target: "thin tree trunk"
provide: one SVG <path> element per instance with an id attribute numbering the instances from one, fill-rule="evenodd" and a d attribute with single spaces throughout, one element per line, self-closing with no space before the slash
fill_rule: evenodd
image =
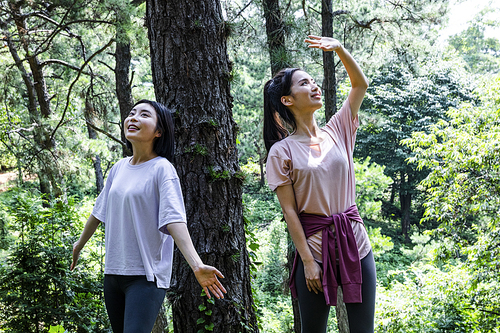
<path id="1" fill-rule="evenodd" d="M 337 88 L 335 68 L 335 52 L 323 52 L 323 61 L 324 77 L 322 85 L 322 89 L 324 97 L 325 118 L 327 122 L 337 111 L 337 101 L 336 92 Z M 333 37 L 333 17 L 332 0 L 322 0 L 322 36 L 329 37 Z"/>
<path id="2" fill-rule="evenodd" d="M 338 288 L 337 299 L 337 304 L 335 307 L 337 322 L 339 333 L 349 333 L 350 331 L 348 321 L 348 316 L 345 304 L 343 301 L 343 292 L 341 287 Z"/>
<path id="3" fill-rule="evenodd" d="M 323 62 L 324 76 L 322 88 L 324 94 L 325 120 L 328 121 L 337 111 L 337 99 L 336 95 L 337 91 L 335 60 L 334 56 L 336 52 L 323 52 Z M 322 36 L 329 37 L 333 37 L 333 17 L 332 0 L 322 0 Z M 335 308 L 337 320 L 337 325 L 340 333 L 349 333 L 349 328 L 347 318 L 347 312 L 346 307 L 343 301 L 343 296 L 341 288 L 338 288 L 337 306 Z"/>
<path id="4" fill-rule="evenodd" d="M 411 205 L 411 196 L 409 183 L 406 179 L 406 174 L 401 170 L 401 178 L 400 193 L 399 198 L 400 196 L 401 216 L 401 226 L 402 234 L 406 243 L 410 241 L 409 234 L 410 221 Z"/>
<path id="5" fill-rule="evenodd" d="M 289 285 L 290 275 L 293 267 L 293 263 L 296 255 L 295 251 L 295 247 L 288 231 L 287 232 L 287 262 L 286 267 L 288 275 L 288 279 L 286 280 L 286 284 L 285 288 L 289 291 Z M 294 298 L 290 294 L 292 305 L 294 321 L 293 332 L 296 333 L 301 333 L 301 327 L 299 307 L 298 303 L 298 299 Z"/>
<path id="6" fill-rule="evenodd" d="M 262 0 L 264 15 L 266 22 L 266 31 L 269 50 L 272 75 L 273 76 L 280 70 L 284 68 L 290 67 L 289 60 L 289 53 L 286 48 L 285 43 L 285 27 L 279 5 L 279 0 Z M 298 300 L 294 298 L 290 294 L 292 304 L 294 323 L 293 329 L 295 333 L 300 333 L 301 331 L 300 314 L 298 304 Z M 294 258 L 295 258 L 295 249 L 292 240 L 287 232 L 287 243 L 289 244 L 287 254 L 287 261 L 286 265 L 289 277 L 292 270 Z M 265 157 L 261 157 L 259 162 L 261 166 L 261 184 L 263 181 L 263 165 Z M 286 287 L 288 289 L 288 279 Z"/>
<path id="7" fill-rule="evenodd" d="M 218 268 L 227 278 L 222 281 L 228 291 L 226 297 L 211 304 L 201 295 L 201 289 L 188 265 L 176 249 L 174 259 L 174 273 L 168 296 L 172 304 L 174 328 L 176 333 L 205 331 L 222 332 L 258 332 L 250 282 L 249 259 L 246 247 L 244 226 L 242 214 L 242 179 L 238 163 L 235 123 L 231 111 L 232 103 L 230 93 L 231 67 L 227 56 L 226 39 L 230 28 L 224 23 L 219 1 L 207 0 L 168 1 L 148 0 L 146 18 L 151 51 L 153 81 L 157 100 L 176 112 L 175 117 L 176 148 L 175 155 L 175 165 L 183 188 L 189 230 L 195 246 L 203 261 Z M 200 304 L 208 308 L 200 311 Z"/>
<path id="8" fill-rule="evenodd" d="M 116 11 L 117 22 L 116 27 L 116 41 L 115 58 L 116 62 L 115 69 L 116 93 L 120 110 L 121 138 L 122 141 L 126 143 L 126 139 L 124 135 L 123 126 L 124 121 L 134 104 L 132 94 L 131 83 L 129 77 L 130 64 L 131 60 L 130 39 L 126 29 L 130 24 L 131 21 L 129 12 L 124 8 L 117 6 Z M 132 154 L 126 146 L 122 146 L 123 150 L 122 154 L 124 157 Z M 125 2 L 122 6 L 127 6 Z"/>
<path id="9" fill-rule="evenodd" d="M 95 173 L 96 183 L 96 193 L 99 194 L 104 187 L 104 178 L 101 165 L 101 161 L 100 157 L 97 153 L 92 159 Z M 87 122 L 93 123 L 93 119 L 94 109 L 90 101 L 86 98 L 85 105 L 85 111 L 84 116 Z M 97 139 L 97 135 L 94 129 L 87 123 L 87 127 L 89 138 L 93 140 Z"/>

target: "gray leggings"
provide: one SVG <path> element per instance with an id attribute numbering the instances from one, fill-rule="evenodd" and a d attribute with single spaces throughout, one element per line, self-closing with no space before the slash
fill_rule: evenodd
<path id="1" fill-rule="evenodd" d="M 114 333 L 150 333 L 152 329 L 166 293 L 166 289 L 157 288 L 155 282 L 147 281 L 146 276 L 105 275 L 104 282 L 104 294 L 106 307 L 111 324 Z"/>
<path id="2" fill-rule="evenodd" d="M 373 254 L 371 251 L 368 255 L 361 260 L 362 274 L 362 303 L 350 303 L 346 304 L 350 333 L 374 333 L 374 327 L 375 300 L 376 286 L 376 272 Z M 326 303 L 323 293 L 316 294 L 308 291 L 305 279 L 303 263 L 300 256 L 295 274 L 295 282 L 299 304 L 302 332 L 305 333 L 323 333 L 327 332 L 327 325 L 330 308 Z"/>

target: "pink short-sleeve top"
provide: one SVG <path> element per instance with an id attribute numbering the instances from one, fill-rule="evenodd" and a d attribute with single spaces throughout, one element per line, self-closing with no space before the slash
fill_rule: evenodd
<path id="1" fill-rule="evenodd" d="M 357 129 L 359 125 L 358 117 L 353 119 L 350 108 L 349 100 L 346 100 L 341 108 L 321 130 L 325 132 L 324 140 L 319 143 L 310 144 L 296 140 L 292 137 L 288 137 L 274 144 L 269 151 L 266 167 L 266 174 L 269 186 L 274 191 L 277 187 L 291 184 L 294 190 L 298 214 L 305 213 L 327 216 L 342 213 L 355 204 L 355 179 L 353 157 L 353 152 Z M 371 250 L 370 242 L 364 224 L 351 220 L 351 224 L 358 248 L 360 259 L 364 258 Z M 321 231 L 306 239 L 315 259 L 321 263 Z"/>

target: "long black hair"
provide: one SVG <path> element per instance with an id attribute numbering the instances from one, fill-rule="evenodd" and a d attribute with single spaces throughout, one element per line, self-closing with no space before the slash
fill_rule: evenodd
<path id="1" fill-rule="evenodd" d="M 134 104 L 134 108 L 137 104 L 146 103 L 152 106 L 156 112 L 157 118 L 156 130 L 157 130 L 161 133 L 160 137 L 156 138 L 153 144 L 153 151 L 158 155 L 167 158 L 173 164 L 174 152 L 174 122 L 173 115 L 174 111 L 171 110 L 162 104 L 151 100 L 142 99 Z M 132 151 L 132 147 L 131 143 L 127 139 L 126 143 L 128 148 Z"/>
<path id="2" fill-rule="evenodd" d="M 283 121 L 294 130 L 296 129 L 296 123 L 295 118 L 292 113 L 281 101 L 281 96 L 286 96 L 291 94 L 292 78 L 294 72 L 301 69 L 297 68 L 287 68 L 279 71 L 271 80 L 267 81 L 264 87 L 264 140 L 266 149 L 268 153 L 273 144 L 283 139 L 289 135 L 289 132 L 282 122 Z"/>

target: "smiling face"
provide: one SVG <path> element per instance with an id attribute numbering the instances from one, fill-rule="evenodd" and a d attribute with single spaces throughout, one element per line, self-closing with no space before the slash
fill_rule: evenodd
<path id="1" fill-rule="evenodd" d="M 126 139 L 130 141 L 132 145 L 140 143 L 149 143 L 153 144 L 156 138 L 160 137 L 161 133 L 157 129 L 157 115 L 155 110 L 152 105 L 145 103 L 139 103 L 130 112 L 124 122 L 124 132 Z"/>
<path id="2" fill-rule="evenodd" d="M 283 96 L 281 99 L 282 103 L 286 106 L 293 112 L 311 111 L 313 112 L 322 107 L 321 91 L 312 77 L 304 71 L 299 70 L 294 72 L 292 77 L 291 94 L 287 96 Z"/>

